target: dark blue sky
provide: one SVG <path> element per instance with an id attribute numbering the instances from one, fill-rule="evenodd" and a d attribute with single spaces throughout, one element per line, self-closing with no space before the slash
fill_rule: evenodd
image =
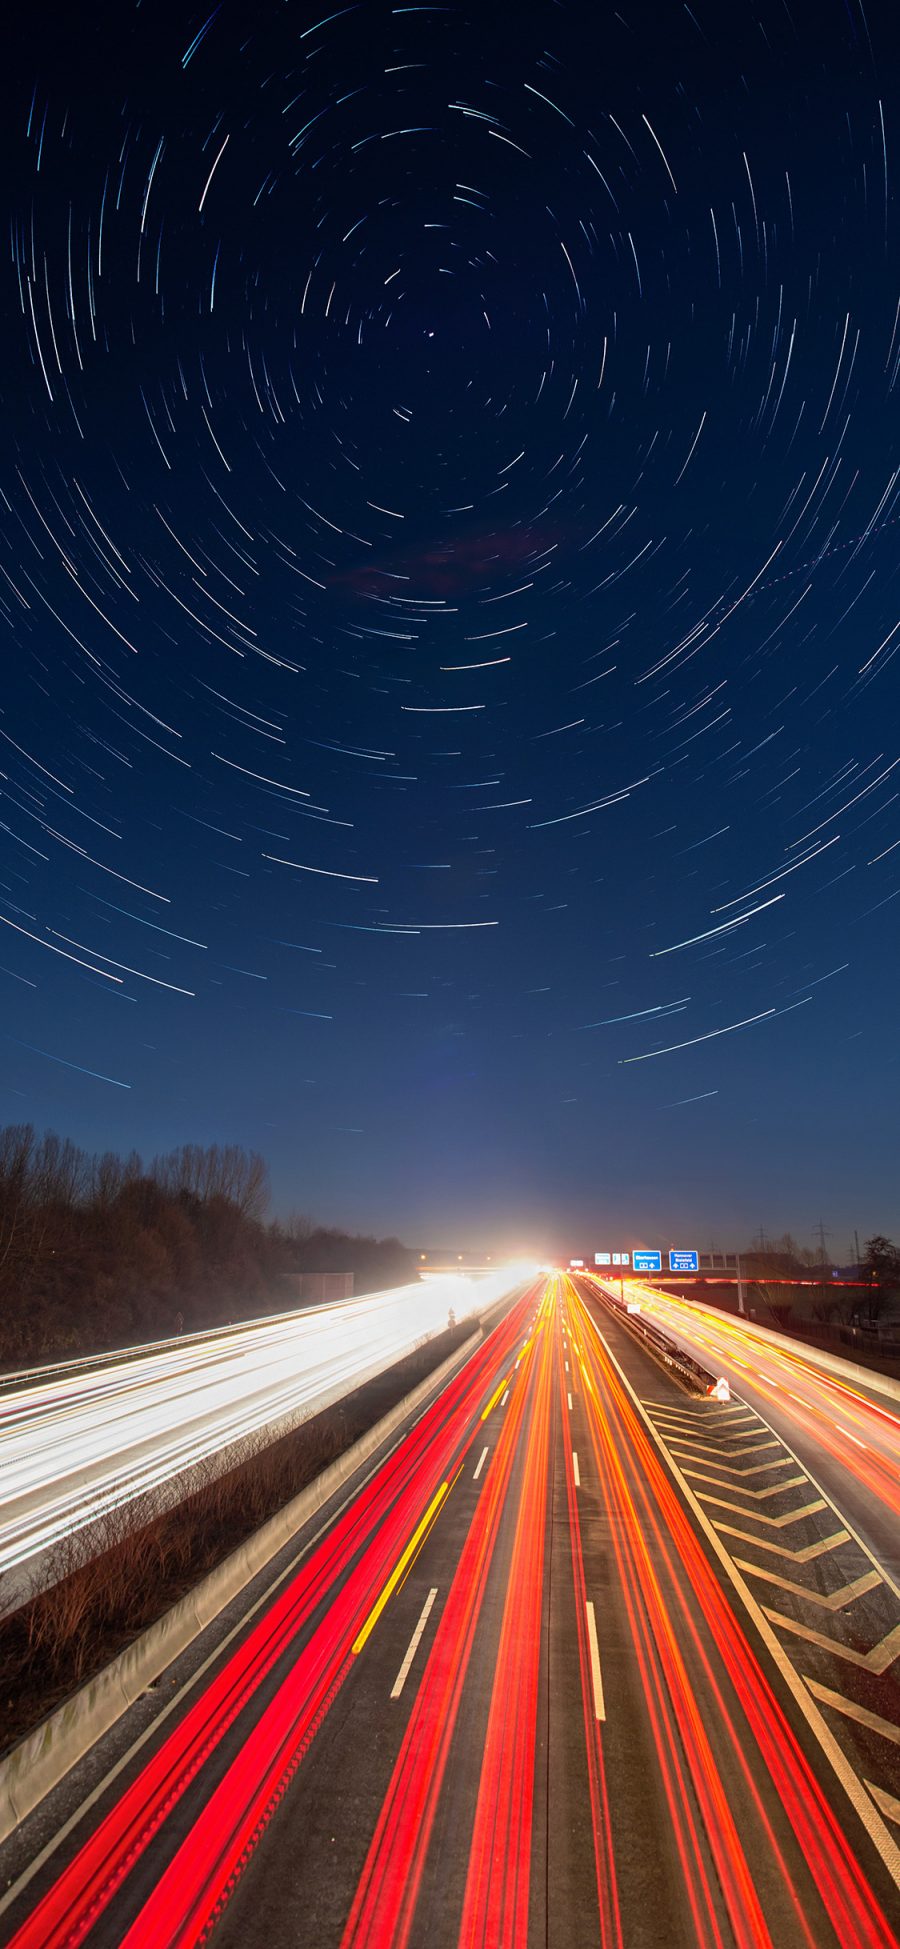
<path id="1" fill-rule="evenodd" d="M 27 9 L 5 70 L 4 432 L 0 496 L 0 872 L 1 1120 L 51 1125 L 91 1147 L 156 1151 L 184 1141 L 241 1141 L 269 1157 L 277 1206 L 409 1238 L 556 1246 L 663 1240 L 740 1245 L 758 1226 L 808 1237 L 822 1215 L 843 1258 L 853 1230 L 898 1229 L 896 976 L 900 882 L 898 294 L 898 53 L 888 5 L 769 3 L 391 7 L 365 0 L 322 22 L 315 8 L 226 0 L 212 13 L 125 4 Z"/>

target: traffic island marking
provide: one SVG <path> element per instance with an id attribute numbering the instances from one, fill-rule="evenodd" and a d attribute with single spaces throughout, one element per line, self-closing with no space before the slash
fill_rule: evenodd
<path id="1" fill-rule="evenodd" d="M 639 1404 L 660 1450 L 789 1685 L 823 1751 L 854 1804 L 896 1884 L 900 1887 L 900 1854 L 891 1828 L 900 1823 L 893 1749 L 900 1745 L 895 1665 L 900 1657 L 900 1589 L 794 1453 L 758 1411 L 735 1399 L 727 1408 L 706 1400 L 684 1407 L 654 1401 Z M 815 1628 L 824 1610 L 847 1637 Z M 752 1584 L 765 1584 L 771 1603 L 758 1602 Z M 774 1568 L 773 1557 L 785 1566 L 783 1575 Z M 797 1574 L 809 1569 L 808 1582 Z"/>
<path id="2" fill-rule="evenodd" d="M 761 1566 L 754 1565 L 747 1561 L 735 1558 L 736 1566 L 745 1573 L 778 1587 L 799 1598 L 831 1611 L 842 1610 L 855 1600 L 883 1582 L 880 1573 L 873 1569 L 829 1594 L 792 1582 Z"/>

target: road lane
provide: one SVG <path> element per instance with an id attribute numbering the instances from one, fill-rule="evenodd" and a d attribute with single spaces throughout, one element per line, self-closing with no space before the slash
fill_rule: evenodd
<path id="1" fill-rule="evenodd" d="M 674 1909 L 693 1903 L 692 1941 L 713 1941 L 722 1925 L 734 1941 L 793 1941 L 803 1928 L 807 1940 L 864 1943 L 892 1937 L 878 1914 L 842 1829 L 846 1808 L 822 1778 L 821 1755 L 807 1748 L 739 1614 L 725 1601 L 719 1579 L 608 1349 L 613 1339 L 579 1300 L 573 1310 L 574 1329 L 581 1322 L 580 1355 L 595 1458 L 615 1520 L 614 1537 L 634 1648 L 640 1661 L 643 1692 L 651 1714 L 656 1769 L 664 1784 L 667 1816 L 659 1825 L 676 1843 L 670 1872 L 684 1881 L 684 1894 Z M 687 1405 L 686 1397 L 639 1353 L 631 1364 L 646 1393 Z M 872 1871 L 886 1899 L 896 1902 L 896 1891 L 873 1862 Z"/>
<path id="2" fill-rule="evenodd" d="M 867 1388 L 854 1376 L 845 1378 L 819 1367 L 803 1348 L 760 1332 L 753 1323 L 692 1301 L 679 1300 L 632 1281 L 629 1291 L 639 1302 L 643 1313 L 711 1370 L 724 1375 L 739 1394 L 754 1405 L 843 1506 L 847 1515 L 892 1576 L 900 1582 L 900 1404 Z"/>
<path id="3" fill-rule="evenodd" d="M 561 1274 L 541 1283 L 494 1334 L 317 1545 L 276 1602 L 181 1721 L 102 1818 L 13 1940 L 15 1948 L 172 1949 L 211 1940 L 217 1949 L 314 1944 L 329 1949 L 741 1949 L 896 1949 L 897 1887 L 723 1570 L 682 1437 L 719 1442 L 731 1410 L 688 1397 Z M 758 1507 L 780 1511 L 801 1492 L 786 1487 Z"/>
<path id="4" fill-rule="evenodd" d="M 186 1835 L 159 1877 L 152 1896 L 170 1918 L 226 1874 L 221 1835 L 207 1811 L 224 1779 L 228 1784 L 215 1809 L 224 1806 L 231 1849 L 243 1844 L 250 1812 L 265 1787 L 272 1793 L 272 1769 L 285 1768 L 313 1735 L 352 1663 L 352 1646 L 397 1558 L 445 1475 L 482 1425 L 479 1417 L 486 1391 L 496 1386 L 496 1371 L 511 1364 L 528 1302 L 518 1304 L 433 1404 L 329 1532 L 124 1792 L 120 1795 L 20 1932 L 22 1949 L 55 1949 L 75 1938 L 83 1940 L 149 1848 L 165 1856 L 182 1828 Z M 233 1727 L 247 1728 L 216 1787 L 210 1792 L 210 1759 L 228 1748 Z M 252 1738 L 255 1777 L 246 1756 Z M 185 1801 L 178 1821 L 171 1815 Z"/>
<path id="5" fill-rule="evenodd" d="M 41 1554 L 116 1509 L 150 1495 L 177 1494 L 174 1484 L 202 1462 L 233 1463 L 241 1444 L 264 1430 L 268 1438 L 325 1409 L 445 1328 L 451 1311 L 460 1322 L 521 1287 L 523 1271 L 508 1267 L 487 1276 L 440 1279 L 168 1343 L 91 1367 L 81 1361 L 16 1377 L 0 1393 L 0 1477 L 4 1486 L 0 1520 L 0 1615 L 19 1604 Z"/>
<path id="6" fill-rule="evenodd" d="M 342 1939 L 342 1949 L 373 1949 L 409 1941 L 494 1554 L 532 1387 L 546 1383 L 546 1301 L 542 1301 L 542 1317 L 531 1336 L 485 1483 L 412 1708 L 404 1738 Z M 507 1872 L 495 1876 L 512 1943 L 518 1945 L 527 1926 L 528 1854 L 531 1838 L 530 1799 L 533 1788 L 537 1633 L 527 1616 L 519 1643 L 524 1641 L 525 1657 L 517 1661 L 527 1696 L 519 1702 L 509 1700 L 509 1605 L 503 1612 L 488 1721 L 483 1736 L 479 1787 L 471 1837 L 460 1941 L 484 1932 L 493 1858 L 492 1829 L 501 1804 L 506 1812 L 499 1859 Z M 533 1460 L 537 1443 L 530 1439 L 525 1447 L 527 1488 L 546 1494 L 546 1473 Z M 521 1527 L 517 1527 L 509 1589 L 521 1596 Z M 506 1793 L 501 1799 L 499 1779 L 506 1752 L 521 1753 L 522 1767 L 505 1777 Z M 498 1688 L 502 1696 L 502 1719 L 498 1718 Z M 531 1594 L 541 1597 L 540 1576 Z"/>

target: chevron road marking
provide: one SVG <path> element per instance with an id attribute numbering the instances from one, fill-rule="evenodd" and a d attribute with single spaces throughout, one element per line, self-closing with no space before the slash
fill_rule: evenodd
<path id="1" fill-rule="evenodd" d="M 793 1476 L 762 1489 L 754 1489 L 737 1484 L 724 1482 L 695 1468 L 684 1467 L 684 1474 L 697 1480 L 706 1482 L 734 1493 L 740 1493 L 757 1501 L 767 1500 L 782 1493 L 791 1488 L 804 1485 L 808 1478 L 803 1474 Z M 748 1516 L 753 1517 L 756 1512 L 746 1511 Z"/>
<path id="2" fill-rule="evenodd" d="M 900 1799 L 866 1779 L 865 1784 L 883 1814 L 900 1826 Z"/>
<path id="3" fill-rule="evenodd" d="M 742 1405 L 733 1404 L 729 1407 L 719 1404 L 711 1404 L 698 1398 L 697 1409 L 708 1408 L 709 1412 L 701 1415 L 701 1419 L 714 1419 L 717 1425 L 726 1420 L 733 1422 L 737 1420 L 745 1421 L 757 1418 L 753 1411 Z M 696 1414 L 690 1414 L 684 1409 L 672 1407 L 665 1403 L 648 1402 L 641 1404 L 645 1411 L 653 1409 L 654 1413 L 691 1425 L 696 1425 Z"/>
<path id="4" fill-rule="evenodd" d="M 793 1582 L 766 1569 L 739 1559 L 734 1559 L 738 1568 L 797 1597 L 833 1612 L 846 1608 L 849 1604 L 875 1587 L 882 1585 L 883 1580 L 878 1571 L 872 1570 L 830 1594 Z"/>
<path id="5" fill-rule="evenodd" d="M 671 1427 L 682 1427 L 722 1435 L 726 1430 L 731 1431 L 738 1429 L 745 1431 L 756 1426 L 756 1433 L 760 1432 L 756 1415 L 744 1408 L 739 1409 L 702 1397 L 694 1397 L 697 1405 L 693 1412 L 680 1409 L 667 1412 L 657 1411 L 655 1417 L 659 1422 Z"/>
<path id="6" fill-rule="evenodd" d="M 672 1435 L 670 1439 L 673 1449 L 705 1456 L 738 1455 L 751 1455 L 783 1446 L 776 1440 L 744 1440 L 738 1443 L 688 1441 L 686 1437 Z M 766 1466 L 775 1466 L 771 1462 Z"/>
<path id="7" fill-rule="evenodd" d="M 847 1529 L 840 1529 L 828 1537 L 795 1550 L 769 1539 L 755 1536 L 718 1521 L 715 1526 L 723 1534 L 735 1538 L 744 1543 L 799 1563 L 809 1562 L 851 1540 Z"/>
<path id="8" fill-rule="evenodd" d="M 755 1415 L 741 1415 L 738 1422 L 733 1419 L 721 1421 L 702 1414 L 693 1416 L 679 1415 L 676 1421 L 658 1415 L 653 1418 L 675 1439 L 707 1440 L 712 1439 L 722 1444 L 736 1437 L 741 1441 L 759 1437 L 764 1433 L 768 1439 L 773 1431 L 759 1428 Z M 719 1407 L 720 1414 L 727 1416 L 729 1410 Z"/>
<path id="9" fill-rule="evenodd" d="M 900 1726 L 886 1720 L 841 1694 L 835 1692 L 811 1679 L 807 1678 L 805 1682 L 810 1692 L 816 1699 L 874 1732 L 900 1746 Z"/>
<path id="10" fill-rule="evenodd" d="M 723 1427 L 721 1423 L 708 1424 L 703 1416 L 698 1420 L 681 1420 L 676 1424 L 657 1416 L 653 1420 L 673 1442 L 732 1449 L 737 1443 L 746 1444 L 759 1438 L 761 1431 L 743 1421 L 739 1428 L 732 1422 Z"/>
<path id="11" fill-rule="evenodd" d="M 744 1518 L 763 1523 L 774 1528 L 781 1528 L 789 1526 L 826 1507 L 824 1499 L 820 1497 L 787 1514 L 777 1517 L 768 1516 L 760 1512 L 753 1512 L 744 1507 L 705 1493 L 698 1493 L 696 1500 L 727 1510 Z"/>
<path id="12" fill-rule="evenodd" d="M 592 1327 L 619 1379 L 696 1518 L 711 1549 L 734 1588 L 780 1674 L 897 1887 L 900 1888 L 900 1849 L 876 1804 L 839 1743 L 819 1707 L 819 1701 L 880 1732 L 900 1747 L 900 1726 L 890 1724 L 810 1680 L 804 1680 L 791 1661 L 754 1594 L 716 1530 L 716 1526 L 683 1473 L 600 1328 L 592 1321 Z M 735 1513 L 747 1519 L 769 1523 L 773 1520 L 736 1508 Z M 855 1541 L 871 1561 L 871 1554 L 849 1525 L 846 1539 Z M 884 1580 L 900 1600 L 900 1592 L 888 1576 Z M 830 1507 L 821 1495 L 811 1508 Z M 798 1467 L 803 1466 L 785 1442 L 784 1446 Z M 824 1547 L 836 1547 L 827 1538 Z M 794 1519 L 811 1511 L 796 1512 Z M 811 1476 L 811 1486 L 819 1488 Z"/>
<path id="13" fill-rule="evenodd" d="M 770 1610 L 763 1606 L 764 1615 L 784 1629 L 823 1649 L 832 1656 L 838 1657 L 878 1676 L 882 1675 L 900 1654 L 900 1623 L 896 1626 L 875 1646 L 863 1653 L 825 1636 L 779 1612 Z"/>
<path id="14" fill-rule="evenodd" d="M 770 1440 L 762 1442 L 749 1432 L 738 1437 L 710 1439 L 697 1433 L 671 1429 L 661 1422 L 656 1424 L 668 1442 L 675 1448 L 707 1457 L 712 1456 L 730 1457 L 735 1456 L 752 1458 L 754 1449 L 770 1450 L 780 1446 L 777 1442 Z"/>
<path id="15" fill-rule="evenodd" d="M 740 1454 L 751 1453 L 754 1447 L 773 1448 L 780 1445 L 772 1436 L 770 1431 L 751 1427 L 710 1429 L 702 1426 L 671 1427 L 660 1419 L 654 1423 L 669 1442 L 678 1447 L 692 1448 L 704 1453 Z"/>
<path id="16" fill-rule="evenodd" d="M 720 1461 L 716 1461 L 715 1465 L 721 1473 L 735 1477 L 739 1482 L 747 1478 L 758 1475 L 767 1474 L 776 1468 L 794 1466 L 788 1456 L 781 1460 L 771 1460 L 746 1469 L 733 1468 Z M 694 1474 L 698 1472 L 684 1465 L 684 1473 Z M 677 1444 L 671 1443 L 674 1452 Z M 714 1466 L 711 1462 L 706 1466 Z M 787 1486 L 783 1482 L 782 1487 Z"/>

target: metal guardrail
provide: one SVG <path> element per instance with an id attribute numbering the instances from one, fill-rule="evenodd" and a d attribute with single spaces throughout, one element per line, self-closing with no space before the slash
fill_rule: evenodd
<path id="1" fill-rule="evenodd" d="M 593 1289 L 625 1329 L 668 1371 L 691 1392 L 709 1395 L 716 1385 L 717 1377 L 708 1371 L 683 1348 L 638 1313 L 630 1313 L 625 1302 L 598 1281 L 592 1283 Z"/>

